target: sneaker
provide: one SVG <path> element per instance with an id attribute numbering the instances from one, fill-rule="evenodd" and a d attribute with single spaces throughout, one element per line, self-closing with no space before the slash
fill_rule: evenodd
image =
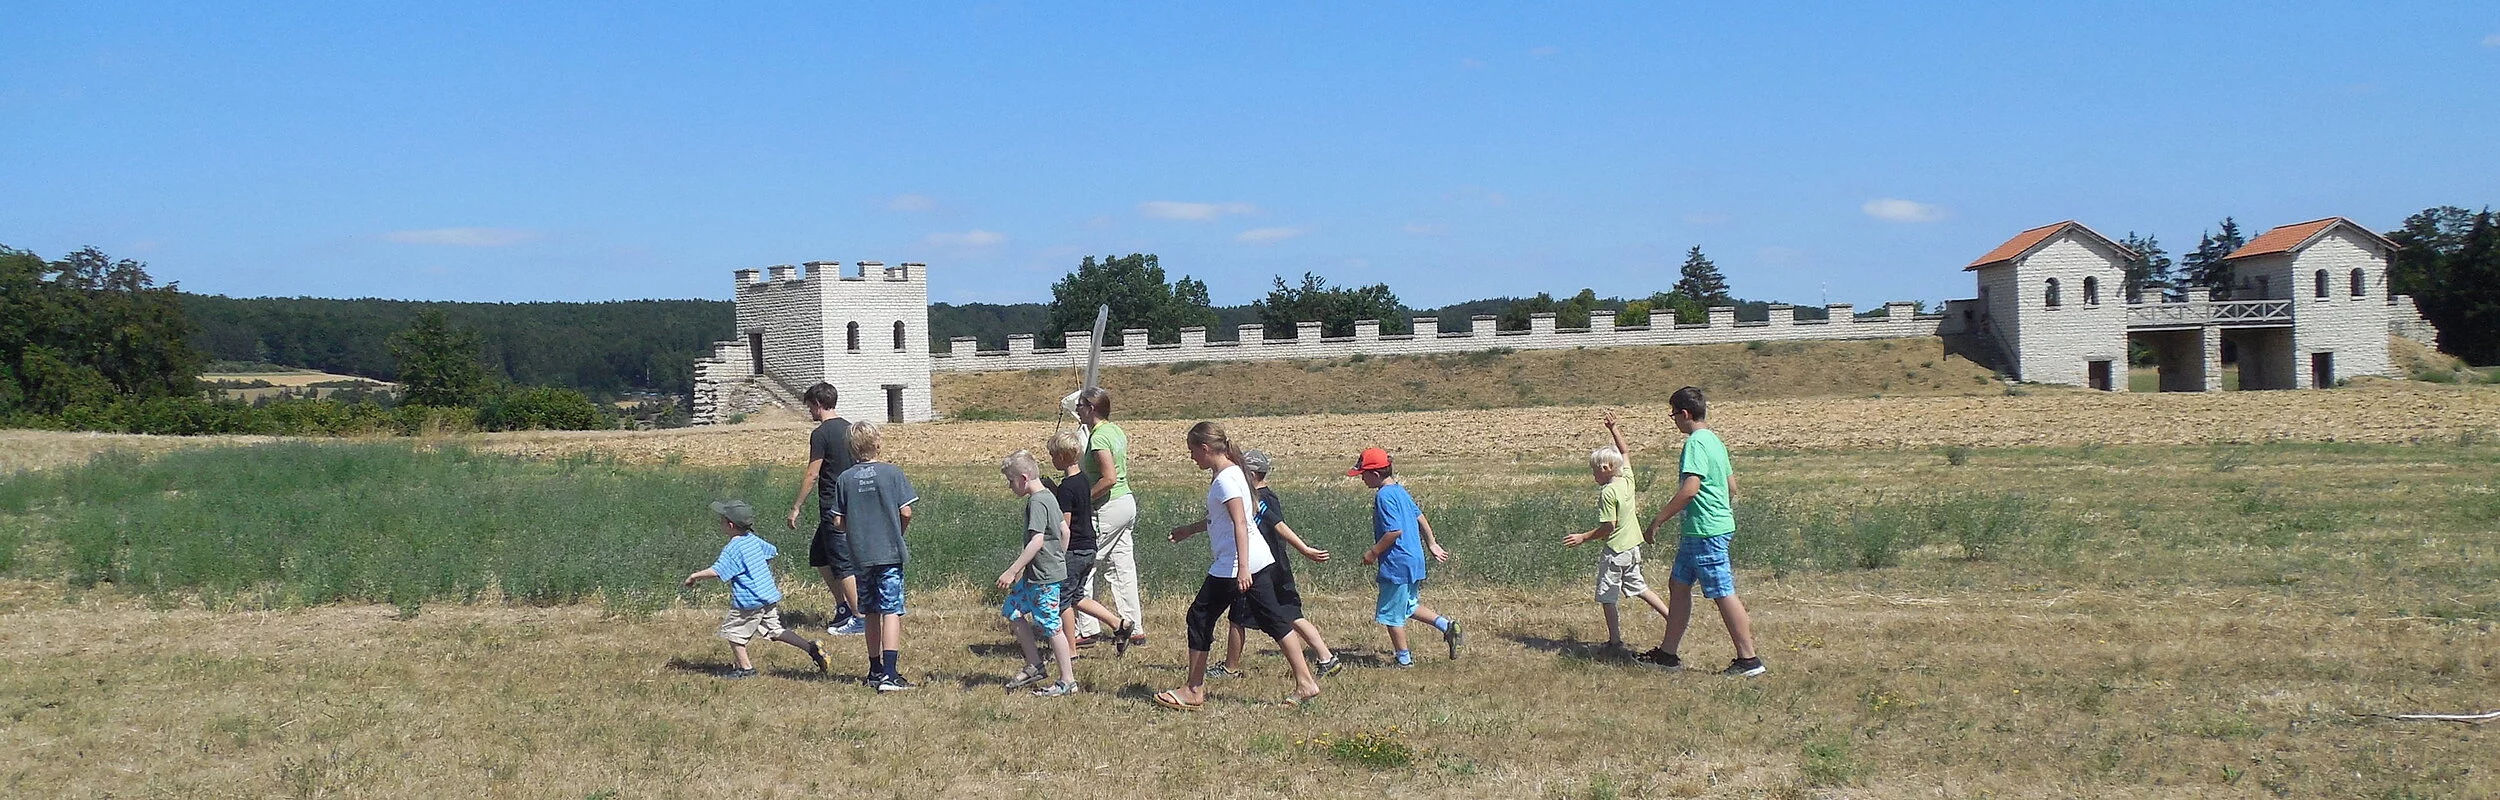
<path id="1" fill-rule="evenodd" d="M 1232 670 L 1220 664 L 1208 666 L 1203 674 L 1207 680 L 1246 677 L 1246 672 Z"/>
<path id="2" fill-rule="evenodd" d="M 917 686 L 898 674 L 891 674 L 880 677 L 875 686 L 876 690 L 881 693 L 905 691 L 917 688 Z"/>
<path id="3" fill-rule="evenodd" d="M 1442 632 L 1450 658 L 1455 659 L 1459 657 L 1459 652 L 1465 642 L 1466 637 L 1460 626 L 1459 622 L 1454 619 L 1450 619 L 1448 628 Z"/>
<path id="4" fill-rule="evenodd" d="M 1005 688 L 1010 691 L 1040 682 L 1047 677 L 1043 667 L 1039 665 L 1027 665 L 1018 673 L 1006 681 Z"/>
<path id="5" fill-rule="evenodd" d="M 1409 669 L 1414 668 L 1415 664 L 1411 657 L 1400 658 L 1393 661 L 1392 667 L 1396 669 Z"/>
<path id="6" fill-rule="evenodd" d="M 1331 658 L 1317 662 L 1315 666 L 1315 672 L 1318 677 L 1329 677 L 1341 672 L 1344 667 L 1341 658 Z"/>
<path id="7" fill-rule="evenodd" d="M 1618 640 L 1605 642 L 1594 649 L 1593 655 L 1598 658 L 1609 658 L 1632 657 L 1628 647 L 1622 642 Z"/>
<path id="8" fill-rule="evenodd" d="M 820 674 L 829 674 L 831 669 L 830 660 L 820 643 L 810 643 L 808 654 L 818 670 Z"/>
<path id="9" fill-rule="evenodd" d="M 827 630 L 828 635 L 843 636 L 856 636 L 864 634 L 864 621 L 857 617 L 852 617 L 847 621 L 837 625 L 829 626 Z"/>
<path id="10" fill-rule="evenodd" d="M 1034 690 L 1031 694 L 1036 697 L 1061 697 L 1078 693 L 1080 687 L 1074 682 L 1060 682 L 1049 686 Z"/>
<path id="11" fill-rule="evenodd" d="M 733 680 L 742 679 L 754 677 L 758 675 L 757 670 L 750 668 L 733 668 L 724 674 L 723 678 Z"/>
<path id="12" fill-rule="evenodd" d="M 1665 651 L 1661 648 L 1654 647 L 1636 657 L 1638 661 L 1656 666 L 1669 671 L 1681 670 L 1682 666 L 1679 655 L 1675 653 Z"/>
<path id="13" fill-rule="evenodd" d="M 839 608 L 828 622 L 827 631 L 830 633 L 839 628 L 858 620 L 860 618 L 848 608 Z"/>
<path id="14" fill-rule="evenodd" d="M 1750 677 L 1762 675 L 1767 673 L 1767 667 L 1759 657 L 1733 659 L 1728 667 L 1719 674 L 1728 676 L 1739 677 Z"/>

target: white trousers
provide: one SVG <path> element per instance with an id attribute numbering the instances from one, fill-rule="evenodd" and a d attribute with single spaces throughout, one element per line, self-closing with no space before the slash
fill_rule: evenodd
<path id="1" fill-rule="evenodd" d="M 1088 578 L 1087 589 L 1089 596 L 1102 597 L 1095 589 L 1097 579 L 1108 583 L 1111 603 L 1118 616 L 1135 623 L 1135 630 L 1141 634 L 1145 631 L 1134 550 L 1137 511 L 1135 496 L 1130 494 L 1108 501 L 1095 510 L 1094 520 L 1097 546 L 1095 568 Z M 1101 632 L 1100 623 L 1089 616 L 1077 615 L 1076 634 L 1088 636 Z"/>

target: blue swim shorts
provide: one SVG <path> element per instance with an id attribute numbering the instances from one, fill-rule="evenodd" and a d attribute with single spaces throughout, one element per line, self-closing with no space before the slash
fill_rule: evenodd
<path id="1" fill-rule="evenodd" d="M 1376 579 L 1378 590 L 1375 619 L 1380 624 L 1391 627 L 1403 627 L 1419 607 L 1419 583 L 1395 583 Z"/>
<path id="2" fill-rule="evenodd" d="M 1729 560 L 1729 545 L 1732 533 L 1714 536 L 1679 536 L 1675 560 L 1671 576 L 1672 582 L 1701 587 L 1705 598 L 1713 600 L 1735 594 L 1734 580 Z"/>
<path id="3" fill-rule="evenodd" d="M 1061 626 L 1060 584 L 1038 585 L 1019 580 L 1013 583 L 1002 606 L 1002 616 L 1012 621 L 1020 617 L 1027 619 L 1037 628 L 1046 633 L 1055 633 Z"/>
<path id="4" fill-rule="evenodd" d="M 905 614 L 904 601 L 903 567 L 899 565 L 862 567 L 858 572 L 857 583 L 861 609 L 864 613 L 897 616 Z"/>

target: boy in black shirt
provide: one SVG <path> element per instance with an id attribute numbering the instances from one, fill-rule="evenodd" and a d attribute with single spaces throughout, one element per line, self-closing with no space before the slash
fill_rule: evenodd
<path id="1" fill-rule="evenodd" d="M 852 560 L 847 534 L 836 523 L 836 478 L 855 463 L 850 443 L 850 423 L 836 414 L 839 393 L 832 384 L 819 382 L 802 393 L 811 418 L 819 423 L 810 435 L 808 464 L 787 522 L 790 529 L 796 530 L 805 504 L 811 492 L 818 496 L 820 511 L 809 551 L 809 565 L 816 568 L 838 600 L 835 614 L 826 631 L 832 635 L 861 635 L 863 622 L 854 610 L 857 606 L 856 564 Z"/>
<path id="2" fill-rule="evenodd" d="M 1342 670 L 1342 665 L 1325 643 L 1318 628 L 1302 614 L 1302 602 L 1285 553 L 1288 546 L 1313 561 L 1323 563 L 1329 559 L 1329 552 L 1310 547 L 1283 522 L 1281 499 L 1267 484 L 1266 477 L 1272 466 L 1272 459 L 1263 451 L 1252 449 L 1244 452 L 1241 465 L 1252 488 L 1255 504 L 1254 522 L 1275 556 L 1279 579 L 1275 593 L 1293 618 L 1293 626 L 1312 647 L 1317 655 L 1313 671 L 1323 678 Z M 1228 615 L 1231 622 L 1224 662 L 1205 671 L 1209 678 L 1243 676 L 1241 659 L 1246 640 L 1247 607 L 1237 603 Z"/>
<path id="3" fill-rule="evenodd" d="M 1093 520 L 1090 482 L 1080 473 L 1079 464 L 1084 454 L 1082 441 L 1075 432 L 1062 432 L 1050 438 L 1047 448 L 1054 467 L 1064 474 L 1056 483 L 1044 481 L 1059 502 L 1061 511 L 1067 521 L 1066 578 L 1058 595 L 1063 611 L 1080 612 L 1101 622 L 1105 629 L 1114 632 L 1113 639 L 1118 654 L 1124 655 L 1136 627 L 1122 619 L 1086 592 L 1096 555 L 1097 541 Z M 1059 635 L 1069 639 L 1071 646 L 1085 646 L 1092 641 L 1076 637 L 1073 623 L 1060 626 Z"/>

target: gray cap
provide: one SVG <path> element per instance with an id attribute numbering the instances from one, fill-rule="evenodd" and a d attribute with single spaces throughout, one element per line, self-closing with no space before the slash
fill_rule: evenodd
<path id="1" fill-rule="evenodd" d="M 1247 472 L 1265 475 L 1271 471 L 1272 463 L 1270 456 L 1262 450 L 1251 449 L 1244 452 L 1240 466 Z"/>
<path id="2" fill-rule="evenodd" d="M 727 500 L 710 503 L 710 507 L 718 516 L 742 528 L 751 529 L 756 518 L 756 514 L 749 504 L 741 500 Z"/>

